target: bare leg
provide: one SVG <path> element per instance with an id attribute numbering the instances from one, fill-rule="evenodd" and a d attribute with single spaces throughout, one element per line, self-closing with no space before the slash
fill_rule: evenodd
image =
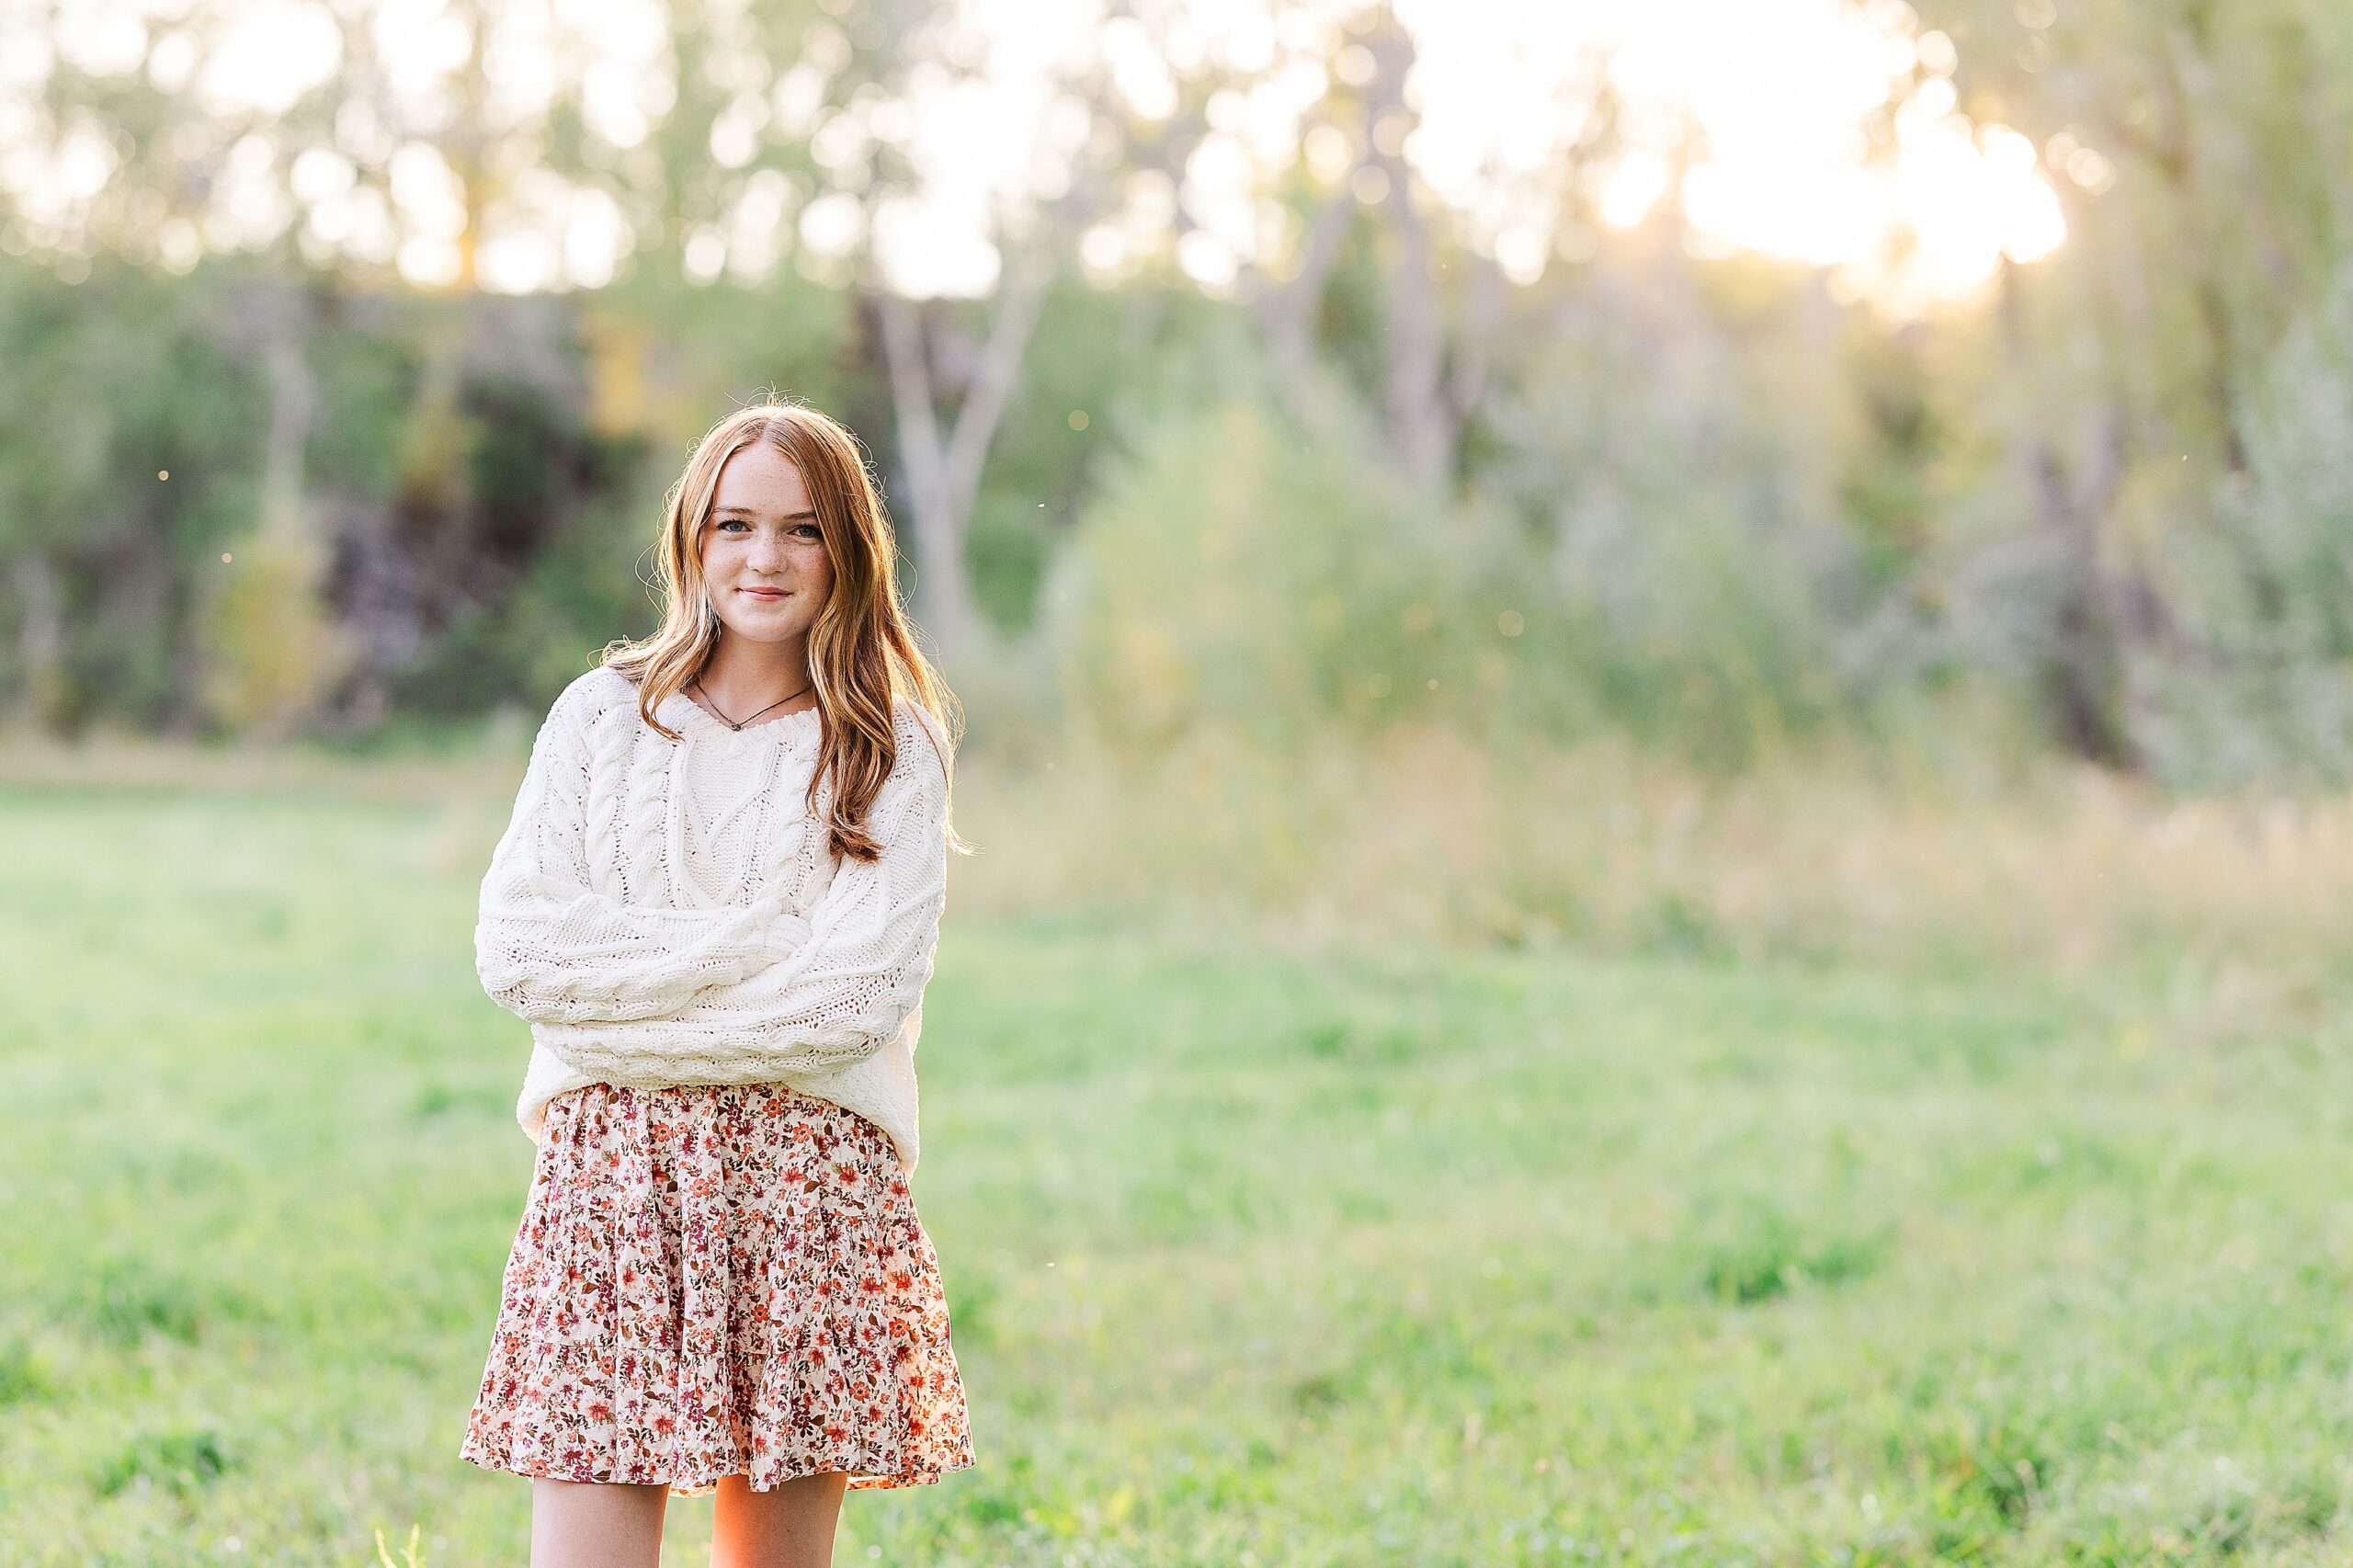
<path id="1" fill-rule="evenodd" d="M 829 1568 L 839 1514 L 848 1478 L 843 1471 L 796 1477 L 765 1492 L 752 1489 L 745 1475 L 728 1476 L 719 1482 L 715 1503 L 711 1568 Z"/>
<path id="2" fill-rule="evenodd" d="M 669 1491 L 667 1484 L 588 1483 L 534 1478 L 530 1559 L 531 1568 L 659 1568 L 664 1516 Z"/>

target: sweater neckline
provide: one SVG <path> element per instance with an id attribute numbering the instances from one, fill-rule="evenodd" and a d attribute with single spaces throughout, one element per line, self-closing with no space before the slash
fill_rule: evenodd
<path id="1" fill-rule="evenodd" d="M 708 712 L 681 689 L 667 698 L 656 711 L 681 732 L 727 738 L 796 739 L 817 733 L 820 727 L 821 710 L 818 706 L 751 723 L 738 731 Z"/>

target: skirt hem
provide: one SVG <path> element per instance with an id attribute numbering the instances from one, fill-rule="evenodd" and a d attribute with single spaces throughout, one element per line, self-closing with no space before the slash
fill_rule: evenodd
<path id="1" fill-rule="evenodd" d="M 974 1467 L 975 1460 L 967 1457 L 937 1468 L 900 1472 L 872 1472 L 829 1465 L 756 1480 L 749 1467 L 734 1469 L 705 1479 L 683 1480 L 674 1476 L 630 1475 L 583 1476 L 561 1473 L 548 1468 L 527 1468 L 529 1461 L 503 1460 L 472 1451 L 461 1450 L 459 1458 L 484 1471 L 531 1479 L 546 1479 L 600 1484 L 667 1484 L 673 1496 L 710 1495 L 727 1476 L 744 1476 L 755 1491 L 770 1491 L 788 1482 L 817 1474 L 849 1473 L 848 1490 L 900 1488 L 938 1483 L 944 1476 Z"/>

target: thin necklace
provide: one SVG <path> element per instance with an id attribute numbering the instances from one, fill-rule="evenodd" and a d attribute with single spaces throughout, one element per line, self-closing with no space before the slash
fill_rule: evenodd
<path id="1" fill-rule="evenodd" d="M 693 682 L 696 690 L 701 694 L 716 714 L 734 731 L 740 731 L 762 714 L 808 691 L 812 687 L 806 687 L 770 704 L 741 722 L 727 719 L 723 712 L 718 710 L 718 705 L 710 699 L 707 689 L 701 687 L 699 676 Z"/>

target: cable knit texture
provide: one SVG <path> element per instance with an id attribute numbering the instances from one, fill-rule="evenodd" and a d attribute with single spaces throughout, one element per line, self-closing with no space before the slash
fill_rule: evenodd
<path id="1" fill-rule="evenodd" d="M 947 892 L 945 737 L 926 710 L 902 701 L 894 721 L 895 764 L 870 808 L 866 827 L 883 852 L 876 862 L 834 857 L 804 799 L 822 734 L 815 709 L 733 731 L 680 693 L 665 699 L 656 715 L 685 738 L 672 743 L 640 719 L 637 687 L 621 674 L 599 667 L 568 685 L 540 727 L 512 817 L 483 881 L 475 940 L 478 975 L 489 996 L 529 1024 L 534 1042 L 517 1119 L 536 1143 L 550 1099 L 594 1082 L 633 1087 L 781 1082 L 844 1106 L 882 1127 L 909 1173 L 920 1154 L 914 1054 Z"/>

